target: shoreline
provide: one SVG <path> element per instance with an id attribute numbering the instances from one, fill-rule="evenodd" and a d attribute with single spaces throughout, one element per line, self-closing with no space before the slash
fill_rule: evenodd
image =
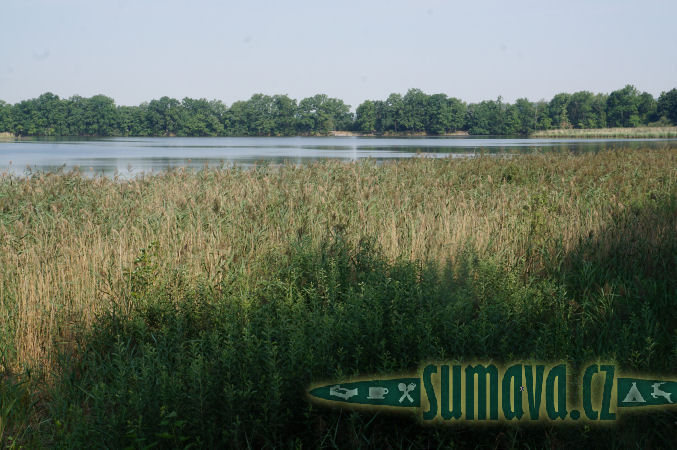
<path id="1" fill-rule="evenodd" d="M 423 132 L 389 132 L 381 134 L 377 133 L 367 133 L 348 131 L 332 131 L 328 136 L 335 137 L 446 137 L 467 136 L 471 135 L 466 131 L 458 131 L 453 133 L 436 135 L 430 134 Z"/>
<path id="2" fill-rule="evenodd" d="M 638 127 L 616 128 L 582 129 L 566 129 L 544 130 L 534 132 L 529 136 L 535 138 L 626 138 L 631 139 L 654 138 L 677 138 L 677 126 L 672 126 L 668 127 Z"/>
<path id="3" fill-rule="evenodd" d="M 436 135 L 423 132 L 408 132 L 366 133 L 350 131 L 331 131 L 327 134 L 304 134 L 273 136 L 250 136 L 246 135 L 228 136 L 178 136 L 174 134 L 166 135 L 139 136 L 135 135 L 112 135 L 108 136 L 100 135 L 61 135 L 57 136 L 39 135 L 18 135 L 8 132 L 0 132 L 0 141 L 14 141 L 28 139 L 92 138 L 115 138 L 120 137 L 124 138 L 191 137 L 317 137 L 382 137 L 386 138 L 433 137 L 441 138 L 448 137 L 485 137 L 506 139 L 515 138 L 544 138 L 561 139 L 574 138 L 601 139 L 606 138 L 643 139 L 647 138 L 664 139 L 677 138 L 677 126 L 669 126 L 667 127 L 603 128 L 595 129 L 556 129 L 535 131 L 528 135 L 473 135 L 465 131 L 458 131 L 453 133 Z"/>

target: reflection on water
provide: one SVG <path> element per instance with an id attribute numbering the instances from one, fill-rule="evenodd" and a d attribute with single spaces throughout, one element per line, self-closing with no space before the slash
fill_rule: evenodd
<path id="1" fill-rule="evenodd" d="M 0 173 L 9 172 L 18 175 L 39 171 L 71 170 L 78 166 L 84 175 L 102 174 L 108 176 L 116 175 L 126 178 L 142 173 L 157 172 L 180 167 L 199 169 L 206 166 L 233 165 L 248 167 L 259 163 L 276 164 L 288 163 L 301 164 L 326 159 L 350 161 L 367 158 L 379 161 L 420 156 L 433 157 L 469 157 L 479 154 L 515 154 L 539 151 L 552 152 L 593 152 L 614 148 L 677 148 L 677 139 L 650 139 L 636 140 L 614 139 L 519 139 L 458 137 L 440 138 L 299 137 L 272 137 L 268 138 L 117 138 L 39 139 L 5 142 L 0 142 Z"/>

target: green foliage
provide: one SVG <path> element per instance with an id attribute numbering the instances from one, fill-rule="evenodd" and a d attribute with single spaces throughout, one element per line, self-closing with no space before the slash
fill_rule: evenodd
<path id="1" fill-rule="evenodd" d="M 376 105 L 374 102 L 367 100 L 358 106 L 356 110 L 356 116 L 355 125 L 357 130 L 363 132 L 370 133 L 376 131 Z"/>
<path id="2" fill-rule="evenodd" d="M 516 100 L 515 107 L 514 105 L 517 123 L 515 129 L 518 134 L 525 135 L 531 134 L 537 128 L 537 111 L 533 103 L 529 102 L 527 98 L 521 98 Z"/>
<path id="3" fill-rule="evenodd" d="M 677 125 L 677 89 L 673 89 L 667 92 L 662 92 L 658 100 L 657 105 L 657 111 L 658 115 L 668 118 L 673 124 Z"/>
<path id="4" fill-rule="evenodd" d="M 257 136 L 272 136 L 275 125 L 273 118 L 273 98 L 269 96 L 261 94 L 254 94 L 248 101 L 240 104 L 238 108 L 233 109 L 230 120 L 234 123 L 238 123 L 237 128 L 247 130 L 242 134 Z"/>
<path id="5" fill-rule="evenodd" d="M 639 124 L 642 125 L 647 124 L 650 122 L 658 119 L 657 106 L 657 102 L 652 95 L 646 92 L 642 92 L 637 100 L 637 106 L 639 117 Z"/>
<path id="6" fill-rule="evenodd" d="M 389 95 L 389 96 L 385 103 L 386 109 L 384 116 L 384 130 L 388 130 L 391 125 L 394 132 L 397 132 L 401 130 L 402 126 L 404 110 L 404 104 L 402 96 L 399 94 L 394 93 Z"/>
<path id="7" fill-rule="evenodd" d="M 529 357 L 538 360 L 568 359 L 575 364 L 593 358 L 613 358 L 626 368 L 674 369 L 674 363 L 658 356 L 668 354 L 674 343 L 663 308 L 669 307 L 667 293 L 674 288 L 674 267 L 654 265 L 639 274 L 634 264 L 644 262 L 619 253 L 619 259 L 596 253 L 594 240 L 583 243 L 567 262 L 565 273 L 555 269 L 550 276 L 521 278 L 522 266 L 507 271 L 498 256 L 480 260 L 470 246 L 458 256 L 458 268 L 440 267 L 431 261 L 387 261 L 371 240 L 363 239 L 357 248 L 348 245 L 341 235 L 333 235 L 317 249 L 302 237 L 287 255 L 270 255 L 270 276 L 252 285 L 244 280 L 230 280 L 240 287 L 221 290 L 204 281 L 187 290 L 176 280 L 165 280 L 156 273 L 153 252 L 144 249 L 130 272 L 134 292 L 138 294 L 129 311 L 112 310 L 98 319 L 91 331 L 80 336 L 80 355 L 65 354 L 50 408 L 53 424 L 48 438 L 60 445 L 134 447 L 294 446 L 300 442 L 309 447 L 324 446 L 329 437 L 336 446 L 356 445 L 349 434 L 334 435 L 328 424 L 336 422 L 338 412 L 313 407 L 305 400 L 305 388 L 315 381 L 360 374 L 387 374 L 415 371 L 424 360 L 490 358 L 500 362 Z M 450 443 L 480 445 L 501 431 L 460 436 L 450 429 L 421 428 L 412 420 L 403 424 L 392 418 L 377 418 L 370 414 L 358 414 L 352 427 L 364 446 L 379 447 L 389 439 L 404 439 L 416 448 L 440 440 Z M 602 428 L 583 436 L 578 429 L 562 429 L 559 438 L 581 444 L 614 440 L 620 447 L 637 439 L 657 439 L 650 434 L 612 433 Z M 674 211 L 672 202 L 643 213 L 672 224 Z M 674 238 L 655 254 L 649 250 L 646 259 L 671 257 L 677 249 Z M 538 448 L 547 435 L 536 433 L 521 438 Z M 618 249 L 624 253 L 634 238 L 619 234 Z M 641 309 L 630 300 L 636 293 L 632 287 L 645 290 Z M 533 204 L 534 212 L 548 204 L 545 196 Z M 619 233 L 632 225 L 624 219 L 618 218 Z M 364 424 L 377 419 L 378 430 Z M 515 181 L 514 175 L 506 175 L 506 181 Z"/>
<path id="8" fill-rule="evenodd" d="M 34 408 L 36 400 L 35 387 L 30 373 L 26 372 L 21 375 L 17 376 L 3 370 L 0 374 L 0 445 L 4 448 L 19 448 L 27 444 L 34 446 L 40 442 L 35 441 L 36 435 L 33 424 L 35 412 Z"/>
<path id="9" fill-rule="evenodd" d="M 73 135 L 97 136 L 107 136 L 114 135 L 119 126 L 117 111 L 115 107 L 113 99 L 102 95 L 97 95 L 90 98 L 72 97 L 69 101 L 68 125 Z"/>
<path id="10" fill-rule="evenodd" d="M 144 103 L 137 107 L 123 106 L 118 106 L 118 113 L 119 133 L 123 136 L 152 136 L 152 132 L 147 119 L 148 103 Z"/>
<path id="11" fill-rule="evenodd" d="M 282 136 L 288 136 L 296 134 L 296 120 L 297 104 L 296 100 L 290 98 L 286 95 L 273 95 L 272 114 L 275 125 L 273 132 L 275 135 Z"/>
<path id="12" fill-rule="evenodd" d="M 473 104 L 469 105 L 467 114 L 466 127 L 469 133 L 475 135 L 487 135 L 492 134 L 491 129 L 492 119 L 497 116 L 497 109 L 495 106 L 493 101 L 484 101 L 479 104 Z"/>
<path id="13" fill-rule="evenodd" d="M 549 115 L 549 104 L 544 100 L 542 100 L 533 104 L 535 109 L 536 119 L 536 129 L 543 130 L 547 130 L 552 128 L 552 121 Z"/>
<path id="14" fill-rule="evenodd" d="M 428 100 L 428 96 L 419 89 L 410 89 L 403 98 L 403 110 L 402 117 L 400 121 L 403 128 L 410 132 L 421 132 L 425 130 L 426 111 Z"/>
<path id="15" fill-rule="evenodd" d="M 23 180 L 7 177 L 0 184 L 0 227 L 5 233 L 1 285 L 0 319 L 11 325 L 0 330 L 0 362 L 17 357 L 8 349 L 28 317 L 16 318 L 18 285 L 38 285 L 37 278 L 21 278 L 20 271 L 47 273 L 46 264 L 86 256 L 82 278 L 71 274 L 68 280 L 97 277 L 97 290 L 74 295 L 67 290 L 70 283 L 53 283 L 53 297 L 39 305 L 55 328 L 56 361 L 18 377 L 5 370 L 0 374 L 0 419 L 3 425 L 2 447 L 160 447 L 357 447 L 380 448 L 478 447 L 669 448 L 674 411 L 625 418 L 613 427 L 481 426 L 424 427 L 412 417 L 319 408 L 308 403 L 304 392 L 310 383 L 351 376 L 413 372 L 421 361 L 491 359 L 500 362 L 523 359 L 568 360 L 574 368 L 593 359 L 614 360 L 622 371 L 669 375 L 676 371 L 677 205 L 673 151 L 626 150 L 596 154 L 535 154 L 516 158 L 420 159 L 380 165 L 365 162 L 349 166 L 333 163 L 250 171 L 210 170 L 194 174 L 173 173 L 125 183 L 67 175 L 42 175 Z M 127 260 L 114 260 L 114 253 L 81 246 L 91 236 L 101 236 L 101 242 L 134 243 Z M 57 301 L 83 304 L 90 292 L 99 298 L 93 324 L 74 326 L 88 310 L 80 306 L 71 317 Z M 216 266 L 184 270 L 185 253 L 205 261 L 224 247 L 241 245 L 240 250 L 220 254 Z M 448 246 L 443 228 L 471 229 L 455 247 Z M 389 218 L 394 216 L 397 248 L 386 256 Z M 111 262 L 98 274 L 86 270 L 95 257 Z M 15 255 L 38 255 L 32 264 L 15 265 Z M 33 383 L 39 370 L 50 375 L 50 383 Z M 360 216 L 359 204 L 368 198 L 368 215 Z M 54 242 L 58 252 L 32 243 Z M 203 247 L 185 247 L 191 237 Z M 60 253 L 75 241 L 74 253 Z M 211 233 L 221 233 L 220 240 L 209 241 Z M 113 283 L 109 270 L 122 274 Z M 464 221 L 448 221 L 456 213 Z"/>
<path id="16" fill-rule="evenodd" d="M 4 101 L 0 100 L 0 133 L 5 132 L 10 132 L 13 128 L 10 119 L 11 106 Z"/>
<path id="17" fill-rule="evenodd" d="M 148 104 L 147 115 L 147 119 L 152 135 L 159 136 L 175 135 L 178 130 L 181 117 L 181 106 L 178 100 L 164 96 L 158 100 L 153 100 Z"/>
<path id="18" fill-rule="evenodd" d="M 593 114 L 592 105 L 594 96 L 591 92 L 585 91 L 573 93 L 566 107 L 568 118 L 571 124 L 576 128 L 595 128 L 597 124 L 597 121 Z"/>
<path id="19" fill-rule="evenodd" d="M 588 124 L 593 128 L 602 128 L 606 127 L 608 123 L 607 118 L 607 111 L 606 107 L 608 98 L 608 95 L 604 94 L 596 94 L 592 100 L 591 109 L 591 113 L 590 120 Z"/>
<path id="20" fill-rule="evenodd" d="M 453 98 L 449 98 L 444 94 L 436 94 L 428 97 L 427 102 L 425 125 L 425 130 L 428 134 L 439 135 L 454 132 L 462 128 L 465 121 L 465 105 L 460 100 Z"/>
<path id="21" fill-rule="evenodd" d="M 353 117 L 349 105 L 344 104 L 342 100 L 334 98 L 329 98 L 327 95 L 319 94 L 312 97 L 306 98 L 299 102 L 297 117 L 297 130 L 303 134 L 327 134 L 331 131 L 338 130 L 348 130 L 352 128 Z"/>
<path id="22" fill-rule="evenodd" d="M 235 102 L 228 108 L 221 101 L 185 98 L 181 101 L 166 96 L 137 106 L 116 106 L 111 98 L 101 95 L 85 98 L 78 96 L 62 99 L 50 93 L 12 105 L 0 102 L 0 131 L 25 136 L 262 136 L 325 135 L 335 131 L 355 130 L 359 132 L 383 134 L 396 133 L 442 135 L 462 130 L 473 134 L 496 135 L 529 135 L 535 131 L 556 128 L 574 128 L 635 127 L 659 121 L 662 116 L 677 124 L 677 90 L 662 93 L 659 101 L 629 85 L 608 95 L 581 91 L 573 94 L 561 93 L 554 96 L 550 102 L 532 102 L 522 97 L 512 105 L 500 99 L 468 104 L 444 94 L 428 95 L 418 89 L 411 89 L 403 96 L 394 92 L 385 100 L 367 100 L 358 106 L 354 115 L 342 100 L 320 94 L 297 101 L 285 95 L 254 94 L 249 100 Z"/>
<path id="23" fill-rule="evenodd" d="M 224 131 L 224 127 L 223 122 L 226 111 L 226 107 L 222 102 L 214 100 L 210 102 L 205 99 L 197 99 L 184 98 L 181 103 L 182 111 L 182 120 L 180 121 L 177 134 L 181 136 L 216 136 L 223 135 Z"/>
<path id="24" fill-rule="evenodd" d="M 425 130 L 428 134 L 437 135 L 445 134 L 451 127 L 452 116 L 450 107 L 445 94 L 435 94 L 427 97 L 427 102 L 425 126 Z"/>
<path id="25" fill-rule="evenodd" d="M 549 114 L 553 128 L 570 128 L 570 122 L 568 116 L 567 109 L 571 96 L 569 93 L 561 93 L 556 95 L 555 95 L 548 105 Z"/>
<path id="26" fill-rule="evenodd" d="M 560 113 L 560 122 L 565 121 L 574 128 L 583 129 L 601 128 L 606 127 L 606 112 L 607 96 L 600 94 L 596 95 L 587 91 L 581 91 L 575 93 L 568 97 L 568 101 L 559 107 L 565 106 L 566 114 Z M 566 128 L 562 123 L 559 128 Z M 559 100 L 563 103 L 563 98 Z"/>
<path id="27" fill-rule="evenodd" d="M 632 85 L 627 85 L 622 89 L 612 92 L 607 99 L 607 118 L 609 127 L 634 127 L 646 124 L 651 120 L 655 119 L 657 107 L 656 102 L 650 94 L 646 93 L 640 94 L 638 90 Z"/>
<path id="28" fill-rule="evenodd" d="M 521 126 L 519 122 L 520 113 L 520 109 L 508 104 L 503 103 L 502 98 L 498 97 L 497 101 L 484 101 L 478 104 L 472 104 L 468 106 L 466 126 L 470 134 L 485 135 L 513 135 L 519 133 Z"/>

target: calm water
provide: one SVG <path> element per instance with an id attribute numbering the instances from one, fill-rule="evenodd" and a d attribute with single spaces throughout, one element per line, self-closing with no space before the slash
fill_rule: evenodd
<path id="1" fill-rule="evenodd" d="M 262 162 L 277 164 L 287 162 L 299 164 L 326 159 L 350 161 L 366 158 L 385 160 L 420 156 L 439 157 L 468 157 L 483 152 L 499 154 L 512 154 L 536 151 L 575 152 L 599 151 L 603 149 L 630 147 L 655 148 L 668 147 L 677 149 L 677 139 L 626 140 L 622 139 L 517 139 L 460 137 L 444 138 L 289 137 L 251 138 L 106 138 L 29 140 L 0 142 L 0 173 L 11 173 L 18 175 L 39 171 L 71 170 L 78 167 L 84 175 L 103 174 L 109 176 L 116 175 L 126 178 L 139 174 L 162 171 L 170 167 L 198 168 L 233 164 L 247 167 Z"/>

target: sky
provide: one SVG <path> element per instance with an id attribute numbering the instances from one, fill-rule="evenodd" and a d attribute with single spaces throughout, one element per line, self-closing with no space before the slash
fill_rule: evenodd
<path id="1" fill-rule="evenodd" d="M 537 0 L 470 0 L 464 1 L 424 0 L 249 0 L 245 1 L 169 0 L 0 0 L 0 99 L 12 104 L 48 92 L 62 96 L 106 94 L 122 105 L 136 105 L 162 96 L 219 99 L 228 105 L 256 94 L 286 94 L 298 100 L 320 93 L 342 99 L 354 108 L 366 99 L 385 99 L 392 92 L 404 94 L 409 88 L 418 88 L 429 94 L 443 93 L 471 103 L 501 97 L 509 103 L 520 97 L 548 100 L 557 93 L 583 90 L 608 93 L 629 84 L 656 96 L 677 86 L 677 1 L 673 0 Z"/>

